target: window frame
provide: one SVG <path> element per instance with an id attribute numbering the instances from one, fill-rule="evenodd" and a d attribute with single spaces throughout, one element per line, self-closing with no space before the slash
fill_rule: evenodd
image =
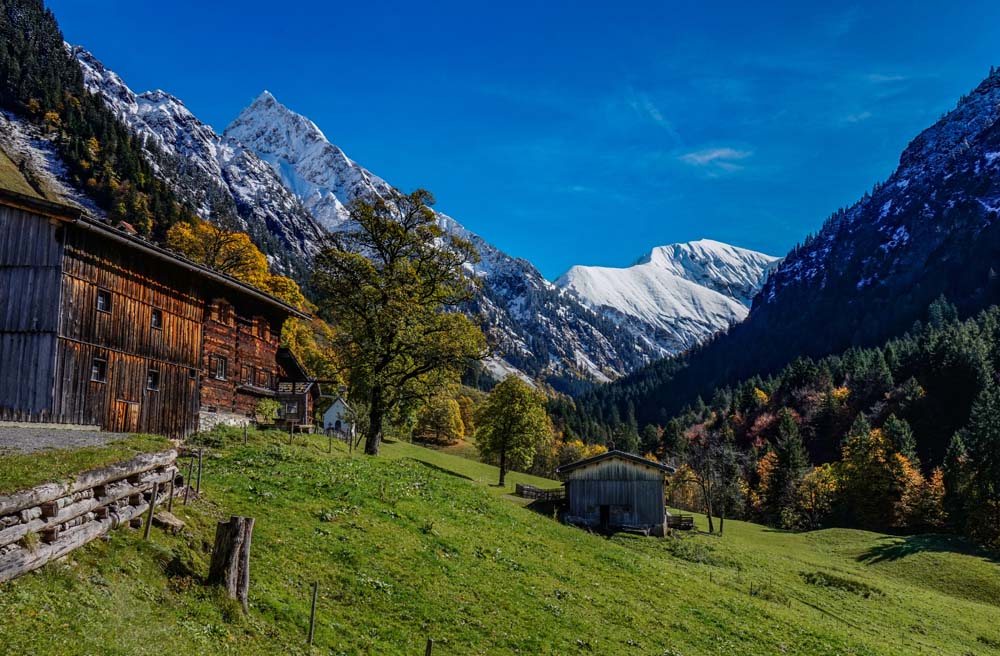
<path id="1" fill-rule="evenodd" d="M 213 379 L 223 381 L 228 380 L 228 361 L 226 357 L 219 355 L 210 356 L 209 365 L 209 372 Z"/>
<path id="2" fill-rule="evenodd" d="M 163 331 L 163 313 L 161 309 L 157 308 L 153 308 L 151 312 L 151 318 L 150 325 L 151 329 Z"/>
<path id="3" fill-rule="evenodd" d="M 159 391 L 161 382 L 160 375 L 160 369 L 153 367 L 147 368 L 146 389 L 148 391 Z"/>
<path id="4" fill-rule="evenodd" d="M 92 358 L 90 374 L 90 382 L 94 382 L 103 384 L 107 384 L 108 359 L 96 356 Z M 98 368 L 102 374 L 100 378 L 95 377 L 95 368 L 98 363 L 102 363 L 103 367 Z"/>
<path id="5" fill-rule="evenodd" d="M 95 308 L 97 312 L 112 314 L 113 308 L 113 296 L 110 290 L 103 288 L 98 288 L 95 303 Z M 103 304 L 107 307 L 102 307 L 102 299 L 106 300 Z"/>

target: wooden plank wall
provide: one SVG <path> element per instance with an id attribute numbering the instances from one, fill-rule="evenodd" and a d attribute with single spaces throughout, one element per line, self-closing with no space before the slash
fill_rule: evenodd
<path id="1" fill-rule="evenodd" d="M 110 430 L 152 432 L 178 437 L 196 430 L 199 403 L 198 376 L 201 361 L 203 301 L 195 290 L 191 274 L 126 249 L 91 232 L 68 226 L 62 281 L 63 301 L 59 310 L 61 328 L 54 384 L 54 413 L 70 423 L 95 423 Z M 106 382 L 91 381 L 91 367 L 95 357 L 107 361 Z M 110 292 L 111 312 L 97 311 L 98 290 Z M 147 389 L 147 372 L 151 369 L 159 371 L 159 390 Z M 151 324 L 154 309 L 162 314 L 161 330 Z"/>
<path id="2" fill-rule="evenodd" d="M 280 328 L 270 325 L 266 318 L 246 316 L 249 310 L 231 304 L 224 299 L 216 298 L 208 304 L 204 326 L 204 352 L 202 360 L 203 376 L 202 391 L 202 407 L 211 410 L 248 416 L 252 416 L 259 400 L 267 396 L 273 396 L 279 376 L 276 358 L 280 336 Z M 248 388 L 242 379 L 243 366 L 253 367 L 255 372 L 266 371 L 271 385 L 265 390 L 255 384 Z M 225 380 L 217 379 L 211 365 L 213 357 L 226 357 L 227 363 L 227 376 Z M 258 336 L 257 321 L 263 322 L 266 327 L 263 336 Z"/>
<path id="3" fill-rule="evenodd" d="M 664 475 L 654 469 L 626 461 L 613 459 L 598 462 L 569 472 L 566 481 L 566 489 L 570 507 L 569 514 L 597 524 L 600 520 L 600 505 L 609 505 L 612 525 L 627 525 L 640 526 L 663 523 L 665 515 Z"/>
<path id="4" fill-rule="evenodd" d="M 31 421 L 52 421 L 51 381 L 55 359 L 62 246 L 59 238 L 63 230 L 56 223 L 19 209 L 0 207 L 0 420 Z"/>

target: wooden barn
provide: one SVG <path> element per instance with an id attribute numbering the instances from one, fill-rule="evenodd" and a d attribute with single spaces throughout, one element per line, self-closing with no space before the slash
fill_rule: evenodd
<path id="1" fill-rule="evenodd" d="M 283 347 L 277 353 L 278 362 L 283 372 L 283 377 L 277 387 L 277 399 L 280 405 L 277 421 L 278 428 L 286 429 L 313 430 L 316 403 L 320 396 L 319 384 L 312 380 L 291 351 Z"/>
<path id="2" fill-rule="evenodd" d="M 665 535 L 668 521 L 665 500 L 666 475 L 674 473 L 674 468 L 631 454 L 619 451 L 611 451 L 558 467 L 557 473 L 564 484 L 568 509 L 564 519 L 569 523 L 586 526 L 606 531 L 621 530 L 636 530 L 659 536 Z"/>
<path id="3" fill-rule="evenodd" d="M 307 316 L 281 301 L 235 279 L 199 265 L 122 230 L 115 229 L 71 207 L 0 189 L 0 421 L 39 422 L 93 426 L 119 432 L 149 432 L 179 437 L 220 422 L 235 423 L 250 416 L 260 397 L 276 396 L 278 381 L 285 375 L 276 359 L 282 324 L 290 316 Z"/>

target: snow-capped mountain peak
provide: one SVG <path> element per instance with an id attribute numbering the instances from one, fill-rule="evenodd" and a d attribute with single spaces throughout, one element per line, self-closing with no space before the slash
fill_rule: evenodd
<path id="1" fill-rule="evenodd" d="M 391 188 L 388 183 L 357 165 L 338 147 L 330 142 L 314 122 L 282 105 L 271 93 L 265 90 L 226 128 L 225 135 L 245 144 L 271 165 L 290 190 L 298 196 L 316 219 L 327 229 L 336 229 L 348 216 L 345 199 L 352 199 L 360 195 L 374 193 L 383 194 Z"/>
<path id="2" fill-rule="evenodd" d="M 771 256 L 707 239 L 657 247 L 631 267 L 574 266 L 555 281 L 558 286 L 571 292 L 587 305 L 601 311 L 642 333 L 656 335 L 656 342 L 665 353 L 684 350 L 745 317 L 752 298 L 779 259 Z"/>
<path id="3" fill-rule="evenodd" d="M 134 133 L 143 137 L 157 148 L 147 154 L 158 174 L 172 184 L 179 194 L 194 206 L 204 218 L 235 221 L 260 243 L 269 243 L 268 256 L 281 270 L 291 273 L 308 267 L 305 260 L 317 251 L 323 232 L 294 195 L 287 191 L 271 167 L 237 141 L 220 136 L 208 125 L 199 120 L 180 99 L 161 89 L 135 94 L 120 77 L 82 47 L 66 45 L 66 50 L 79 62 L 88 91 L 100 95 L 105 102 Z"/>
<path id="4" fill-rule="evenodd" d="M 199 120 L 177 97 L 159 90 L 135 95 L 120 78 L 86 50 L 66 46 L 80 64 L 88 90 L 100 95 L 126 125 L 157 148 L 149 150 L 150 160 L 164 178 L 207 219 L 236 218 L 278 267 L 293 275 L 305 276 L 326 232 L 338 229 L 348 216 L 347 206 L 356 198 L 388 194 L 392 185 L 356 163 L 326 137 L 316 123 L 284 106 L 268 90 L 261 93 L 221 135 Z M 650 265 L 660 276 L 673 275 L 673 290 L 684 290 L 686 301 L 661 290 L 655 312 L 677 335 L 666 337 L 666 329 L 638 320 L 626 321 L 586 306 L 576 295 L 547 281 L 530 263 L 504 253 L 445 214 L 437 213 L 441 227 L 472 242 L 481 258 L 472 271 L 483 281 L 481 295 L 465 309 L 479 320 L 497 354 L 486 367 L 497 376 L 519 370 L 537 378 L 585 377 L 602 381 L 622 375 L 658 357 L 686 348 L 721 327 L 744 307 L 739 303 L 753 292 L 746 284 L 752 277 L 734 269 L 741 259 L 716 242 L 696 242 L 676 252 L 657 248 L 650 256 Z M 712 286 L 731 292 L 738 301 L 707 288 Z M 700 309 L 710 312 L 709 318 L 691 316 Z M 669 322 L 668 314 L 686 311 Z"/>

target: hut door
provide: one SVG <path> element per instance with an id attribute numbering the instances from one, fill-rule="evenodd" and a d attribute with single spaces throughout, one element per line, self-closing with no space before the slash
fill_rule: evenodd
<path id="1" fill-rule="evenodd" d="M 115 406 L 114 424 L 112 428 L 113 432 L 128 433 L 133 433 L 138 432 L 140 411 L 140 404 L 136 402 L 117 400 Z"/>
<path id="2" fill-rule="evenodd" d="M 607 529 L 610 524 L 610 505 L 600 505 L 600 525 L 602 529 Z"/>

